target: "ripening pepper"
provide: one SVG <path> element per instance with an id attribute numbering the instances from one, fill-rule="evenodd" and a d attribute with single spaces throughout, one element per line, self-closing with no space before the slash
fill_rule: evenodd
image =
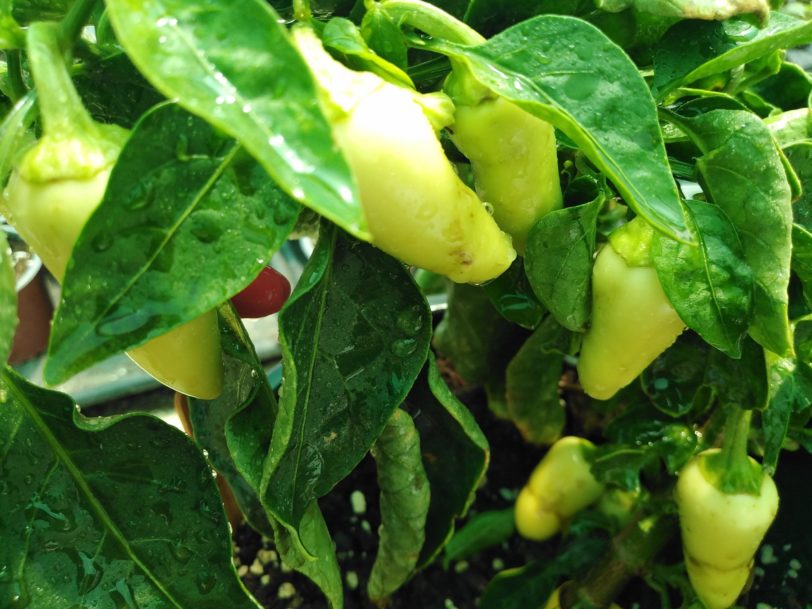
<path id="1" fill-rule="evenodd" d="M 604 491 L 604 485 L 597 481 L 591 473 L 588 458 L 588 453 L 594 450 L 594 445 L 586 439 L 573 436 L 568 436 L 560 439 L 552 446 L 533 471 L 527 483 L 520 492 L 515 505 L 515 517 L 517 530 L 524 537 L 537 541 L 543 541 L 553 536 L 561 529 L 563 524 L 578 512 L 597 500 Z"/>
<path id="2" fill-rule="evenodd" d="M 748 580 L 755 553 L 776 515 L 778 507 L 778 495 L 775 483 L 770 476 L 761 473 L 757 492 L 726 492 L 719 488 L 712 471 L 713 459 L 719 457 L 720 449 L 710 449 L 699 454 L 680 471 L 676 491 L 686 566 L 691 583 L 698 596 L 709 609 L 726 609 L 734 604 Z M 760 471 L 758 464 L 752 458 L 747 457 L 752 468 Z"/>
<path id="3" fill-rule="evenodd" d="M 461 70 L 455 70 L 445 87 L 456 107 L 451 138 L 454 144 L 470 160 L 477 194 L 493 208 L 493 216 L 499 226 L 513 237 L 514 248 L 523 253 L 528 233 L 540 218 L 551 211 L 561 208 L 563 203 L 558 167 L 554 127 L 507 100 L 487 92 L 481 92 L 469 75 Z"/>
<path id="4" fill-rule="evenodd" d="M 583 337 L 577 368 L 581 385 L 586 393 L 596 399 L 609 399 L 619 390 L 630 383 L 661 353 L 675 342 L 685 326 L 663 291 L 652 262 L 650 252 L 653 229 L 641 219 L 637 218 L 612 233 L 608 243 L 602 246 L 596 258 L 592 273 L 592 314 L 590 326 Z"/>
<path id="5" fill-rule="evenodd" d="M 62 280 L 75 243 L 85 223 L 101 202 L 113 166 L 128 136 L 128 131 L 114 125 L 105 125 L 93 121 L 84 108 L 66 70 L 58 42 L 56 24 L 36 23 L 28 29 L 28 45 L 33 77 L 37 88 L 44 131 L 42 138 L 24 154 L 11 176 L 3 197 L 3 212 L 10 222 L 57 279 Z M 223 379 L 217 316 L 211 311 L 127 353 L 137 364 L 159 381 L 182 393 L 211 400 L 221 392 Z"/>
<path id="6" fill-rule="evenodd" d="M 337 144 L 347 160 L 358 185 L 364 214 L 375 246 L 409 264 L 446 276 L 459 283 L 480 283 L 495 278 L 508 268 L 516 255 L 509 236 L 502 232 L 475 193 L 463 183 L 446 157 L 435 131 L 450 122 L 453 113 L 451 101 L 445 96 L 420 95 L 413 90 L 390 83 L 370 72 L 354 72 L 335 60 L 325 51 L 316 35 L 307 27 L 293 29 L 294 41 L 314 76 Z"/>

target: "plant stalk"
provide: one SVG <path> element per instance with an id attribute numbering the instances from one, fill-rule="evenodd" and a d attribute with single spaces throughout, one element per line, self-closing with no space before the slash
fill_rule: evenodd
<path id="1" fill-rule="evenodd" d="M 12 96 L 12 102 L 16 103 L 20 99 L 27 94 L 27 89 L 22 76 L 22 70 L 20 50 L 16 49 L 6 51 L 7 69 L 10 92 Z"/>
<path id="2" fill-rule="evenodd" d="M 606 557 L 589 571 L 583 578 L 566 584 L 562 587 L 560 599 L 562 609 L 569 609 L 579 603 L 599 609 L 604 609 L 610 606 L 613 601 L 632 577 L 643 575 L 652 561 L 660 551 L 676 533 L 678 529 L 677 519 L 670 515 L 659 515 L 635 520 L 631 523 L 613 539 Z"/>
<path id="3" fill-rule="evenodd" d="M 93 10 L 96 6 L 97 0 L 76 0 L 60 24 L 60 39 L 64 49 L 69 50 L 80 36 L 83 29 L 87 23 Z"/>

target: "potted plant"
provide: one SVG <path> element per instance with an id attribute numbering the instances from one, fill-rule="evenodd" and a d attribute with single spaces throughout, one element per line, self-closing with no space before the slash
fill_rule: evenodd
<path id="1" fill-rule="evenodd" d="M 410 606 L 724 608 L 807 602 L 809 589 L 792 581 L 804 563 L 793 556 L 777 596 L 767 583 L 767 531 L 795 527 L 797 548 L 809 552 L 808 532 L 783 476 L 811 447 L 812 386 L 810 77 L 786 51 L 812 42 L 808 9 L 802 3 L 599 0 L 527 3 L 400 0 L 270 3 L 259 0 L 77 0 L 72 3 L 7 3 L 3 8 L 2 212 L 62 284 L 43 374 L 52 386 L 122 350 L 178 395 L 188 435 L 145 413 L 89 417 L 68 395 L 33 385 L 6 366 L 0 382 L 0 607 L 259 607 L 256 577 L 235 569 L 232 540 L 255 530 L 282 570 L 297 571 L 319 591 L 314 607 L 402 606 L 410 588 L 446 567 L 465 579 L 464 561 L 490 560 L 490 571 L 459 604 L 429 584 Z M 282 383 L 270 383 L 239 316 L 271 312 L 279 307 Z M 350 495 L 356 523 L 369 507 L 374 547 L 349 571 L 345 523 L 328 512 L 332 496 Z M 304 236 L 316 243 L 293 293 L 266 266 L 286 240 Z M 0 282 L 0 348 L 9 353 L 15 317 L 10 262 L 4 252 Z M 305 606 L 281 588 L 265 605 Z M 376 479 L 379 496 L 352 493 Z M 514 552 L 496 561 L 494 547 Z"/>

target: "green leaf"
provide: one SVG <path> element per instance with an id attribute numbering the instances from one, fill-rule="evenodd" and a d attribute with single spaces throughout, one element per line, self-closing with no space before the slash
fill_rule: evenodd
<path id="1" fill-rule="evenodd" d="M 802 143 L 808 140 L 812 137 L 812 111 L 808 108 L 803 108 L 782 113 L 765 119 L 765 123 L 781 148 L 786 148 L 795 144 Z"/>
<path id="2" fill-rule="evenodd" d="M 652 253 L 661 285 L 683 322 L 702 336 L 709 344 L 735 358 L 741 355 L 741 344 L 751 320 L 753 285 L 752 271 L 746 261 L 738 234 L 723 210 L 718 206 L 698 201 L 685 201 L 686 212 L 699 242 L 699 248 L 677 242 L 659 234 L 655 234 Z"/>
<path id="3" fill-rule="evenodd" d="M 27 24 L 34 21 L 54 21 L 61 20 L 67 13 L 72 3 L 71 0 L 12 0 L 14 18 L 21 24 Z"/>
<path id="4" fill-rule="evenodd" d="M 584 331 L 589 321 L 591 309 L 591 282 L 593 259 L 596 243 L 597 219 L 605 199 L 605 193 L 601 192 L 592 202 L 551 212 L 542 218 L 529 232 L 525 255 L 527 275 L 534 292 L 560 324 L 573 331 Z"/>
<path id="5" fill-rule="evenodd" d="M 582 536 L 574 539 L 555 555 L 555 560 L 535 560 L 522 567 L 504 570 L 496 575 L 484 591 L 478 605 L 478 609 L 545 609 L 548 599 L 556 587 L 558 580 L 563 577 L 572 577 L 583 571 L 606 554 L 606 544 L 604 540 L 588 536 Z"/>
<path id="6" fill-rule="evenodd" d="M 783 110 L 804 109 L 808 107 L 809 96 L 812 91 L 812 75 L 808 74 L 801 66 L 787 62 L 783 62 L 777 74 L 756 84 L 753 88 L 763 98 Z"/>
<path id="7" fill-rule="evenodd" d="M 286 565 L 303 573 L 319 586 L 333 609 L 340 609 L 343 605 L 341 577 L 331 537 L 317 504 L 313 503 L 303 518 L 301 529 L 307 547 L 315 553 L 315 561 L 299 552 L 285 529 L 274 522 L 265 511 L 260 496 L 263 463 L 271 442 L 271 437 L 278 411 L 277 403 L 247 332 L 231 306 L 224 306 L 219 309 L 219 315 L 225 382 L 222 394 L 214 400 L 189 399 L 189 413 L 195 439 L 206 450 L 213 465 L 227 481 L 243 514 L 254 528 L 275 540 L 276 547 Z"/>
<path id="8" fill-rule="evenodd" d="M 679 240 L 692 240 L 686 228 L 678 193 L 668 164 L 655 106 L 647 85 L 629 57 L 597 28 L 581 20 L 566 16 L 543 15 L 518 24 L 498 34 L 482 45 L 466 47 L 433 41 L 424 44 L 430 49 L 466 62 L 475 78 L 499 95 L 508 99 L 530 113 L 551 123 L 571 138 L 616 187 L 627 203 L 657 229 Z"/>
<path id="9" fill-rule="evenodd" d="M 282 526 L 277 525 L 274 540 L 275 545 L 285 564 L 305 575 L 318 585 L 328 600 L 331 609 L 343 609 L 344 604 L 341 574 L 337 559 L 334 545 L 322 513 L 317 503 L 313 502 L 308 506 L 299 524 L 298 533 L 301 543 L 292 533 Z M 309 555 L 301 550 L 302 543 L 311 554 Z"/>
<path id="10" fill-rule="evenodd" d="M 258 491 L 264 457 L 270 444 L 271 434 L 278 407 L 247 333 L 231 306 L 223 306 L 218 311 L 224 375 L 223 392 L 214 400 L 188 398 L 189 416 L 193 436 L 198 444 L 207 451 L 209 459 L 217 471 L 227 481 L 242 512 L 253 527 L 268 537 L 273 536 L 273 529 L 262 507 Z M 250 419 L 250 425 L 237 425 L 235 419 Z M 241 433 L 230 433 L 237 426 Z"/>
<path id="11" fill-rule="evenodd" d="M 558 391 L 558 384 L 562 374 L 564 354 L 571 352 L 572 334 L 558 323 L 552 316 L 548 316 L 523 345 L 507 366 L 506 377 L 507 416 L 517 426 L 525 441 L 536 444 L 550 445 L 561 437 L 566 418 Z"/>
<path id="12" fill-rule="evenodd" d="M 157 107 L 140 121 L 122 151 L 112 173 L 104 199 L 88 221 L 74 247 L 62 287 L 63 300 L 55 316 L 44 377 L 51 383 L 59 382 L 114 353 L 137 346 L 209 311 L 248 285 L 285 240 L 295 222 L 299 206 L 280 191 L 261 168 L 235 142 L 172 103 Z"/>
<path id="13" fill-rule="evenodd" d="M 371 5 L 365 13 L 361 23 L 361 33 L 364 39 L 371 49 L 392 64 L 403 70 L 408 69 L 407 47 L 402 33 L 398 26 L 381 7 L 378 3 Z"/>
<path id="14" fill-rule="evenodd" d="M 425 538 L 425 525 L 430 502 L 430 487 L 422 461 L 419 436 L 412 419 L 405 411 L 397 408 L 371 450 L 376 463 L 378 483 L 381 491 L 380 499 L 381 525 L 379 531 L 379 549 L 369 577 L 367 590 L 371 601 L 381 600 L 391 595 L 410 577 L 416 567 Z"/>
<path id="15" fill-rule="evenodd" d="M 328 21 L 321 33 L 322 41 L 325 46 L 346 56 L 353 68 L 374 72 L 386 80 L 402 86 L 414 88 L 414 84 L 406 73 L 397 66 L 382 58 L 369 48 L 358 27 L 350 20 L 336 17 Z"/>
<path id="16" fill-rule="evenodd" d="M 514 344 L 521 330 L 506 320 L 497 310 L 483 288 L 464 284 L 454 284 L 449 291 L 447 311 L 436 329 L 434 337 L 434 346 L 440 356 L 450 359 L 456 373 L 468 383 L 481 384 L 491 379 L 504 366 L 500 365 L 514 352 Z"/>
<path id="17" fill-rule="evenodd" d="M 82 64 L 82 70 L 73 80 L 88 110 L 96 120 L 106 123 L 114 123 L 130 129 L 151 107 L 166 99 L 155 90 L 138 71 L 126 55 L 120 52 L 97 62 L 86 62 Z"/>
<path id="18" fill-rule="evenodd" d="M 745 18 L 737 17 L 724 22 L 712 21 L 685 21 L 672 27 L 654 49 L 654 73 L 652 87 L 655 97 L 661 99 L 678 86 L 730 70 L 780 50 L 812 42 L 812 22 L 795 18 L 775 10 L 766 25 L 759 29 Z"/>
<path id="19" fill-rule="evenodd" d="M 33 138 L 29 129 L 36 115 L 36 93 L 31 91 L 19 100 L 4 118 L 0 128 L 0 183 L 5 184 L 9 175 L 19 159 L 19 155 Z M 0 212 L 4 212 L 5 202 L 0 199 Z"/>
<path id="20" fill-rule="evenodd" d="M 541 14 L 582 15 L 594 12 L 594 0 L 470 0 L 468 8 L 465 14 L 465 21 L 484 35 L 489 36 L 498 32 L 511 25 Z"/>
<path id="21" fill-rule="evenodd" d="M 431 330 L 430 309 L 407 269 L 397 261 L 370 246 L 352 240 L 325 223 L 314 252 L 294 293 L 279 316 L 280 345 L 283 353 L 284 378 L 278 416 L 262 483 L 263 501 L 279 521 L 295 535 L 303 514 L 314 500 L 326 494 L 358 464 L 380 434 L 391 415 L 407 394 L 426 359 Z"/>
<path id="22" fill-rule="evenodd" d="M 790 273 L 792 212 L 790 187 L 779 152 L 769 131 L 758 118 L 748 112 L 717 110 L 692 119 L 674 118 L 675 122 L 703 152 L 697 164 L 705 192 L 727 215 L 738 233 L 744 249 L 744 257 L 754 273 L 753 318 L 749 330 L 752 337 L 764 347 L 780 355 L 791 351 L 791 336 L 788 318 L 788 286 Z"/>
<path id="23" fill-rule="evenodd" d="M 5 363 L 11 351 L 12 344 L 18 322 L 17 311 L 17 298 L 15 272 L 5 231 L 0 231 L 0 363 Z"/>
<path id="24" fill-rule="evenodd" d="M 156 88 L 169 98 L 177 98 L 180 105 L 238 140 L 287 193 L 360 238 L 369 239 L 356 185 L 348 165 L 334 143 L 329 125 L 319 105 L 314 84 L 307 66 L 292 45 L 274 10 L 262 0 L 107 0 L 106 5 L 109 17 L 120 42 L 137 67 Z"/>
<path id="25" fill-rule="evenodd" d="M 443 380 L 431 353 L 428 363 L 403 406 L 413 414 L 420 437 L 423 463 L 431 487 L 431 500 L 426 525 L 426 539 L 421 553 L 418 569 L 426 566 L 436 558 L 453 534 L 456 520 L 465 515 L 486 472 L 490 458 L 490 450 L 487 440 L 474 418 L 465 406 L 459 402 Z"/>
<path id="26" fill-rule="evenodd" d="M 518 256 L 509 268 L 497 278 L 487 283 L 483 288 L 495 308 L 505 319 L 528 329 L 533 329 L 539 324 L 545 312 L 544 308 L 538 300 L 532 290 L 524 269 L 524 260 Z"/>
<path id="27" fill-rule="evenodd" d="M 642 451 L 645 458 L 641 461 L 645 464 L 655 459 L 662 459 L 669 473 L 676 474 L 696 452 L 698 443 L 698 436 L 690 426 L 670 418 L 650 409 L 648 405 L 640 404 L 629 408 L 610 422 L 605 429 L 604 435 L 610 442 L 614 442 L 617 446 L 604 445 L 599 447 L 592 472 L 600 479 L 605 475 L 607 454 L 611 454 L 617 451 L 622 452 L 628 447 L 635 447 Z"/>
<path id="28" fill-rule="evenodd" d="M 25 48 L 25 35 L 23 30 L 12 16 L 7 11 L 7 7 L 0 7 L 0 49 L 7 50 Z"/>
<path id="29" fill-rule="evenodd" d="M 792 268 L 799 278 L 803 286 L 804 299 L 809 307 L 812 308 L 812 232 L 797 224 L 793 226 L 793 237 Z"/>
<path id="30" fill-rule="evenodd" d="M 515 533 L 514 510 L 512 507 L 507 509 L 483 512 L 471 517 L 462 529 L 456 532 L 446 546 L 443 558 L 443 568 L 447 570 L 453 562 L 465 559 L 487 549 L 501 544 L 509 540 Z"/>
<path id="31" fill-rule="evenodd" d="M 784 151 L 788 160 L 795 171 L 801 183 L 802 193 L 801 198 L 795 201 L 793 208 L 794 222 L 807 230 L 812 230 L 812 140 L 788 146 Z"/>
<path id="32" fill-rule="evenodd" d="M 0 585 L 0 606 L 66 609 L 79 606 L 204 608 L 209 607 L 259 608 L 239 581 L 232 563 L 230 533 L 211 470 L 194 443 L 181 432 L 151 416 L 138 415 L 98 418 L 84 418 L 68 396 L 32 386 L 9 370 L 0 374 L 0 442 L 3 452 L 3 474 L 0 498 L 0 562 L 7 573 Z"/>

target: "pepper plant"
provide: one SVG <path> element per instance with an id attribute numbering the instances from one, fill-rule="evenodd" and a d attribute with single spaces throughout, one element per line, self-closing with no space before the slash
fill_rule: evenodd
<path id="1" fill-rule="evenodd" d="M 237 505 L 237 518 L 272 540 L 284 564 L 313 580 L 331 609 L 345 606 L 343 577 L 320 502 L 370 454 L 380 487 L 379 544 L 363 588 L 370 602 L 383 606 L 424 569 L 527 536 L 542 558 L 498 572 L 478 597 L 480 608 L 634 606 L 720 609 L 758 601 L 753 558 L 781 506 L 783 489 L 772 478 L 789 454 L 812 450 L 812 78 L 788 50 L 812 43 L 809 7 L 779 0 L 701 1 L 307 0 L 38 0 L 0 1 L 2 212 L 62 285 L 44 368 L 45 387 L 34 386 L 7 365 L 0 375 L 0 607 L 18 609 L 259 607 L 235 572 L 223 497 Z M 122 351 L 179 395 L 188 435 L 145 413 L 95 417 L 53 387 L 94 364 Z M 485 422 L 515 429 L 541 462 L 525 471 L 515 510 L 478 510 L 477 490 L 494 481 Z M 278 311 L 283 381 L 271 384 L 239 317 Z M 292 293 L 280 282 L 266 298 L 262 286 L 277 278 L 266 264 L 288 239 L 310 239 L 314 249 Z M 8 355 L 16 321 L 13 270 L 4 242 L 0 248 L 0 353 Z"/>

